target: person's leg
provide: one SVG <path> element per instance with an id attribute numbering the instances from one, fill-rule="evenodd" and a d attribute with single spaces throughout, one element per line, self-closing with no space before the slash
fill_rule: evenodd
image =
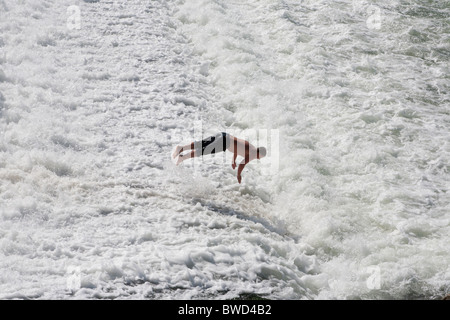
<path id="1" fill-rule="evenodd" d="M 175 158 L 183 152 L 186 151 L 190 150 L 194 150 L 194 142 L 191 143 L 183 146 L 177 146 L 174 151 L 172 155 L 172 158 Z"/>
<path id="2" fill-rule="evenodd" d="M 180 154 L 178 157 L 178 159 L 176 165 L 178 165 L 185 160 L 188 159 L 199 156 L 198 155 L 198 152 L 195 150 L 191 150 L 191 152 L 186 153 L 182 155 Z"/>
<path id="3" fill-rule="evenodd" d="M 178 148 L 177 146 L 177 149 L 179 149 L 178 153 L 178 157 L 176 165 L 178 165 L 185 160 L 192 158 L 201 156 L 207 154 L 214 153 L 214 149 L 213 147 L 211 151 L 207 148 L 215 141 L 215 138 L 216 137 L 212 136 L 207 138 L 200 141 L 195 141 L 188 145 Z M 184 151 L 188 151 L 186 150 L 191 150 L 191 151 L 184 154 L 180 154 Z"/>

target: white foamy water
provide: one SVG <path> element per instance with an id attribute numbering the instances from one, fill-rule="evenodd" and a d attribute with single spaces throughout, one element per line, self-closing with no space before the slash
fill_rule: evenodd
<path id="1" fill-rule="evenodd" d="M 433 299 L 447 295 L 450 286 L 449 253 L 450 199 L 449 195 L 450 131 L 449 57 L 450 6 L 444 1 L 346 1 L 74 1 L 0 1 L 0 298 L 81 299 L 113 298 L 128 299 L 229 299 L 247 292 L 274 299 Z M 239 186 L 229 158 L 214 156 L 173 166 L 170 156 L 174 146 L 198 138 L 199 130 L 204 137 L 222 130 L 258 141 L 252 133 L 260 133 L 260 143 L 269 143 L 269 157 L 246 166 Z"/>

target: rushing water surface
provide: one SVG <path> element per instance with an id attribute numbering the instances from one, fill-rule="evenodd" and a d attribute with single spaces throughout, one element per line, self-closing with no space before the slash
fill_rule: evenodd
<path id="1" fill-rule="evenodd" d="M 272 299 L 438 299 L 449 293 L 450 177 L 450 5 L 448 1 L 402 0 L 389 1 L 279 0 L 226 0 L 112 1 L 1 0 L 0 9 L 0 298 L 69 299 L 73 298 L 170 299 L 230 299 L 249 292 Z M 186 161 L 177 168 L 170 157 L 174 146 L 224 130 L 269 149 L 268 157 L 251 163 L 244 169 L 242 184 L 238 184 L 229 153 Z"/>

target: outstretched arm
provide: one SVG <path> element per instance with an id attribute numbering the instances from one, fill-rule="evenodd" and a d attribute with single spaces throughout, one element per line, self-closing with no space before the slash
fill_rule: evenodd
<path id="1" fill-rule="evenodd" d="M 234 152 L 232 163 L 232 168 L 235 169 L 236 167 L 236 159 L 238 155 L 237 150 L 237 140 L 238 139 L 234 138 L 234 143 L 233 154 Z"/>
<path id="2" fill-rule="evenodd" d="M 232 164 L 232 168 L 235 169 L 236 167 L 236 163 L 237 153 L 235 152 L 233 157 Z"/>
<path id="3" fill-rule="evenodd" d="M 238 169 L 237 178 L 240 185 L 241 182 L 241 178 L 242 180 L 241 174 L 244 168 L 247 163 L 243 162 L 239 165 Z"/>
<path id="4" fill-rule="evenodd" d="M 253 155 L 252 157 L 250 156 L 249 147 L 249 142 L 247 141 L 245 141 L 245 155 L 244 159 L 240 164 L 238 168 L 237 178 L 239 183 L 241 183 L 241 178 L 242 180 L 241 174 L 246 164 L 247 164 L 254 159 Z M 235 151 L 235 158 L 237 156 L 237 152 Z M 235 146 L 235 150 L 236 150 L 237 150 L 236 143 Z"/>

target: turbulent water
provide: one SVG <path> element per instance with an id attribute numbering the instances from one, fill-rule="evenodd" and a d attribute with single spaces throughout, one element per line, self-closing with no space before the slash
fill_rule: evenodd
<path id="1" fill-rule="evenodd" d="M 450 292 L 450 189 L 450 5 L 448 1 L 403 0 L 355 1 L 315 0 L 227 0 L 111 1 L 0 0 L 0 299 L 52 299 L 229 299 L 250 293 L 273 299 L 439 299 Z M 170 157 L 174 146 L 224 131 L 268 147 L 268 157 L 248 164 L 239 185 L 228 154 L 188 160 L 176 167 Z"/>

